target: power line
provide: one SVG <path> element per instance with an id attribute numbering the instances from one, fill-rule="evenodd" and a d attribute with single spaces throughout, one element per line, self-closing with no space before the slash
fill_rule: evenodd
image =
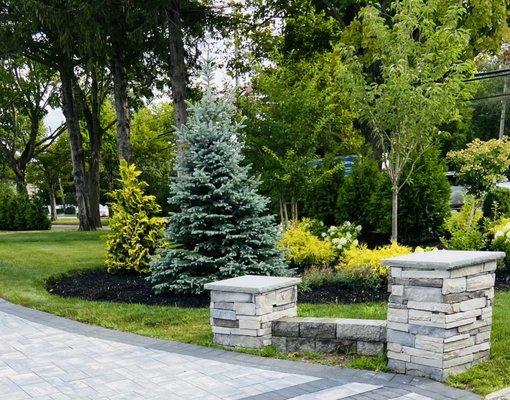
<path id="1" fill-rule="evenodd" d="M 499 98 L 506 97 L 510 96 L 510 93 L 502 93 L 504 94 L 499 94 L 495 95 L 480 97 L 471 99 L 471 101 L 484 100 L 484 99 Z"/>

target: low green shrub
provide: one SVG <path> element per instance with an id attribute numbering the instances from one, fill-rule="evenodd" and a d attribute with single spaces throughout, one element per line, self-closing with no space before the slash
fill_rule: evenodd
<path id="1" fill-rule="evenodd" d="M 396 256 L 408 254 L 412 252 L 411 248 L 394 243 L 374 249 L 369 249 L 366 245 L 354 246 L 346 250 L 339 266 L 338 270 L 348 276 L 364 278 L 384 278 L 388 276 L 388 267 L 381 263 L 382 260 Z"/>
<path id="2" fill-rule="evenodd" d="M 465 202 L 460 211 L 453 211 L 450 217 L 445 220 L 445 229 L 449 236 L 441 238 L 442 245 L 447 249 L 462 250 L 481 250 L 485 248 L 487 244 L 487 234 L 483 227 L 483 211 L 477 204 L 477 200 L 472 196 L 466 196 Z"/>
<path id="3" fill-rule="evenodd" d="M 487 217 L 494 220 L 503 217 L 510 217 L 510 190 L 501 188 L 495 188 L 488 193 L 485 197 L 483 205 L 483 214 Z"/>
<path id="4" fill-rule="evenodd" d="M 51 222 L 48 216 L 48 210 L 38 196 L 31 197 L 24 193 L 17 193 L 7 188 L 0 189 L 0 230 L 16 231 L 29 230 L 48 230 L 51 226 Z"/>
<path id="5" fill-rule="evenodd" d="M 113 215 L 109 220 L 110 231 L 107 237 L 107 243 L 106 266 L 109 272 L 131 271 L 145 273 L 149 271 L 149 263 L 157 248 L 163 247 L 163 231 L 165 224 L 165 219 L 158 216 L 162 210 L 156 202 L 155 196 L 143 194 L 147 184 L 139 179 L 141 173 L 133 164 L 129 165 L 121 159 L 120 172 L 120 177 L 121 188 L 110 193 Z"/>
<path id="6" fill-rule="evenodd" d="M 342 288 L 360 288 L 378 290 L 387 280 L 372 276 L 364 277 L 348 275 L 340 271 L 327 267 L 313 267 L 304 271 L 301 282 L 299 285 L 299 292 L 306 293 L 312 292 L 314 289 L 325 286 L 332 286 Z"/>
<path id="7" fill-rule="evenodd" d="M 295 266 L 305 268 L 313 266 L 322 266 L 332 264 L 336 257 L 332 243 L 327 241 L 322 240 L 310 232 L 308 228 L 309 221 L 305 220 L 298 222 L 293 222 L 286 228 L 281 239 L 278 244 L 279 248 L 285 251 L 285 258 Z"/>

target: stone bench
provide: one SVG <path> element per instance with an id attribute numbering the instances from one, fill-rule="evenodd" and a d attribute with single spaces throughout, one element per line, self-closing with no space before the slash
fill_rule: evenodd
<path id="1" fill-rule="evenodd" d="M 296 317 L 294 318 L 284 318 L 274 321 L 272 325 L 272 344 L 281 352 L 292 352 L 309 350 L 327 353 L 345 353 L 365 355 L 375 355 L 383 353 L 386 341 L 386 321 L 382 320 L 350 319 Z"/>

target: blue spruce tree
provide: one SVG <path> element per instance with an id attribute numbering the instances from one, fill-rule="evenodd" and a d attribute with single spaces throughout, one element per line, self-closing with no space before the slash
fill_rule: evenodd
<path id="1" fill-rule="evenodd" d="M 152 262 L 150 280 L 156 293 L 177 292 L 201 293 L 206 282 L 248 274 L 263 275 L 287 275 L 289 271 L 281 253 L 276 247 L 278 232 L 273 217 L 267 214 L 268 199 L 258 194 L 259 180 L 249 176 L 250 167 L 243 164 L 243 144 L 240 133 L 242 124 L 234 119 L 236 112 L 231 96 L 221 97 L 213 92 L 211 81 L 211 62 L 204 67 L 205 91 L 201 100 L 189 108 L 190 114 L 187 124 L 178 130 L 177 138 L 182 150 L 177 155 L 175 169 L 177 176 L 172 182 L 170 202 L 181 210 L 172 215 L 166 234 L 172 248 L 162 250 L 159 257 Z"/>

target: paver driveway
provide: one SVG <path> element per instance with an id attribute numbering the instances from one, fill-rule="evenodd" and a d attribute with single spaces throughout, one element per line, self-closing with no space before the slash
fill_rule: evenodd
<path id="1" fill-rule="evenodd" d="M 129 400 L 145 399 L 149 400 L 202 399 L 282 400 L 286 399 L 305 400 L 367 399 L 376 400 L 390 399 L 407 400 L 448 399 L 476 399 L 475 395 L 424 379 L 392 374 L 353 370 L 257 357 L 226 351 L 147 338 L 91 326 L 22 307 L 0 300 L 0 399 L 11 400 L 25 399 L 54 400 L 66 399 Z"/>

